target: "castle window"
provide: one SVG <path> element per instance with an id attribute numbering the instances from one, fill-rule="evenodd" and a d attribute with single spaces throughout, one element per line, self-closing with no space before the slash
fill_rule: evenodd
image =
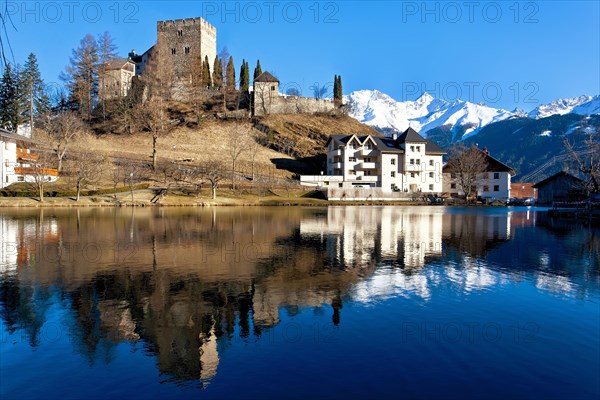
<path id="1" fill-rule="evenodd" d="M 177 49 L 173 48 L 171 50 L 172 55 L 176 55 L 176 50 Z"/>
<path id="2" fill-rule="evenodd" d="M 273 86 L 275 85 L 271 86 L 271 91 L 275 91 L 275 86 Z"/>
<path id="3" fill-rule="evenodd" d="M 185 47 L 185 54 L 189 54 L 190 52 L 190 48 L 189 47 Z"/>
<path id="4" fill-rule="evenodd" d="M 182 30 L 178 30 L 178 36 L 183 36 L 183 31 Z"/>
<path id="5" fill-rule="evenodd" d="M 451 183 L 450 187 L 452 188 L 450 189 L 456 189 L 456 183 Z"/>

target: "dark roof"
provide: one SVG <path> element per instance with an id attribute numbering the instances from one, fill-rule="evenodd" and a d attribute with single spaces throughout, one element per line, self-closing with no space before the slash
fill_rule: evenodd
<path id="1" fill-rule="evenodd" d="M 572 180 L 578 182 L 583 182 L 581 179 L 568 173 L 565 171 L 561 171 L 543 180 L 532 185 L 533 188 L 539 188 L 543 186 L 544 186 L 552 181 L 557 179 L 561 177 L 564 177 Z"/>
<path id="2" fill-rule="evenodd" d="M 29 138 L 4 129 L 0 128 L 0 138 L 5 139 L 16 141 L 35 143 L 36 141 Z"/>
<path id="3" fill-rule="evenodd" d="M 359 140 L 361 144 L 371 137 L 378 151 L 389 153 L 399 153 L 404 154 L 406 141 L 410 142 L 425 143 L 425 154 L 443 154 L 447 153 L 435 143 L 429 140 L 425 139 L 415 131 L 410 128 L 395 140 L 389 137 L 369 135 L 344 135 L 337 134 L 331 135 L 326 145 L 332 140 L 341 145 L 346 145 L 353 136 Z"/>
<path id="4" fill-rule="evenodd" d="M 134 63 L 132 60 L 124 58 L 117 58 L 119 59 L 114 59 L 107 62 L 106 65 L 106 70 L 117 70 L 121 69 L 129 62 Z"/>
<path id="5" fill-rule="evenodd" d="M 267 71 L 265 71 L 255 79 L 254 78 L 254 82 L 275 82 L 279 83 L 280 81 L 270 73 Z"/>
<path id="6" fill-rule="evenodd" d="M 412 128 L 409 127 L 406 131 L 405 131 L 398 137 L 398 141 L 405 143 L 406 142 L 419 142 L 426 143 L 427 141 L 428 140 L 423 137 Z"/>

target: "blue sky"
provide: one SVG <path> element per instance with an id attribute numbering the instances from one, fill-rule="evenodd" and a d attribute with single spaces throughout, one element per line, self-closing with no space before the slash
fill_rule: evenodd
<path id="1" fill-rule="evenodd" d="M 252 69 L 259 57 L 264 70 L 275 73 L 284 86 L 298 86 L 304 95 L 311 95 L 310 86 L 332 83 L 334 73 L 342 75 L 345 94 L 355 90 L 378 89 L 399 100 L 413 100 L 425 89 L 435 96 L 449 100 L 459 98 L 508 109 L 518 107 L 528 110 L 557 98 L 600 93 L 600 6 L 598 1 L 430 1 L 383 1 L 379 2 L 335 1 L 314 2 L 272 1 L 231 2 L 213 1 L 1 1 L 6 3 L 16 29 L 8 30 L 15 62 L 23 62 L 30 51 L 37 54 L 45 82 L 60 82 L 58 76 L 68 62 L 71 51 L 86 33 L 111 32 L 123 57 L 133 48 L 142 53 L 156 41 L 156 21 L 201 16 L 217 27 L 219 51 L 225 45 L 233 56 L 238 71 L 242 58 L 249 60 Z"/>

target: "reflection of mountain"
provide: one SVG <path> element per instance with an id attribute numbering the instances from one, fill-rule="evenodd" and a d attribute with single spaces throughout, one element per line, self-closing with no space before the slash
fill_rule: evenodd
<path id="1" fill-rule="evenodd" d="M 33 346 L 40 345 L 40 328 L 46 323 L 48 306 L 58 302 L 63 309 L 74 347 L 91 362 L 110 359 L 114 347 L 123 341 L 137 342 L 156 358 L 158 369 L 170 380 L 208 383 L 218 372 L 219 364 L 228 348 L 243 342 L 257 341 L 284 319 L 283 310 L 290 316 L 306 307 L 330 312 L 333 325 L 343 323 L 344 302 L 366 302 L 396 296 L 430 300 L 441 286 L 450 285 L 466 293 L 521 279 L 524 271 L 535 273 L 537 287 L 562 293 L 580 290 L 568 265 L 554 265 L 555 254 L 530 244 L 531 234 L 539 220 L 534 213 L 436 207 L 330 207 L 326 209 L 274 208 L 228 208 L 201 210 L 149 209 L 31 210 L 5 211 L 0 217 L 0 317 L 7 332 L 24 331 Z M 549 249 L 556 235 L 566 235 L 565 249 L 572 249 L 585 234 L 594 255 L 599 254 L 598 240 L 590 237 L 590 230 L 573 231 L 550 227 L 552 234 L 536 231 Z M 530 266 L 515 264 L 515 254 L 531 262 Z"/>

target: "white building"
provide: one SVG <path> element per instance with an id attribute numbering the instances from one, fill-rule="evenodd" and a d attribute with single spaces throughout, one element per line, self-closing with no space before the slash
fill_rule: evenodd
<path id="1" fill-rule="evenodd" d="M 510 198 L 511 178 L 516 173 L 513 169 L 490 155 L 486 148 L 482 150 L 473 147 L 467 151 L 477 151 L 482 153 L 485 158 L 485 172 L 481 173 L 477 175 L 477 181 L 476 196 L 483 199 L 494 200 L 506 200 Z M 444 192 L 449 194 L 453 197 L 466 195 L 460 187 L 459 178 L 459 171 L 453 171 L 448 165 L 444 165 L 443 172 Z"/>
<path id="2" fill-rule="evenodd" d="M 32 182 L 34 179 L 33 174 L 37 172 L 44 172 L 46 180 L 51 181 L 58 179 L 58 170 L 50 168 L 39 168 L 35 169 L 31 166 L 37 162 L 38 155 L 31 152 L 29 146 L 33 141 L 25 137 L 0 129 L 0 159 L 1 163 L 0 170 L 0 189 L 17 182 Z"/>
<path id="3" fill-rule="evenodd" d="M 409 128 L 399 136 L 393 134 L 392 138 L 370 135 L 363 136 L 351 135 L 332 135 L 326 144 L 327 148 L 327 170 L 326 175 L 301 177 L 301 184 L 308 186 L 339 188 L 347 189 L 356 188 L 381 188 L 382 194 L 397 192 L 438 194 L 443 192 L 442 177 L 442 158 L 445 153 L 437 144 L 424 138 L 411 128 Z"/>

